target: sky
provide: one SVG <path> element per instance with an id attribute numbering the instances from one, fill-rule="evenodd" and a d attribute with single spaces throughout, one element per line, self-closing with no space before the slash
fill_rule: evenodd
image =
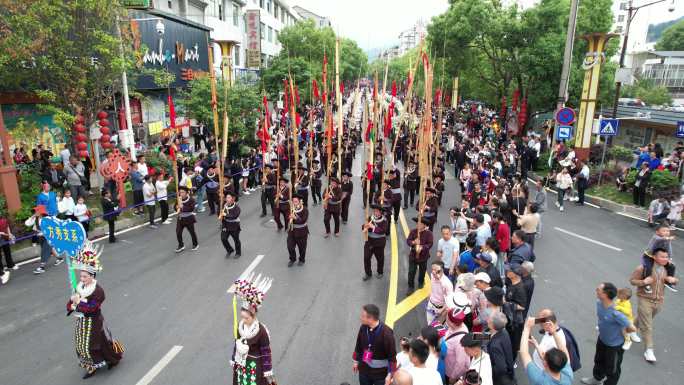
<path id="1" fill-rule="evenodd" d="M 355 40 L 363 50 L 388 47 L 398 43 L 398 36 L 400 32 L 411 27 L 421 18 L 428 24 L 432 17 L 440 14 L 446 11 L 448 7 L 448 0 L 297 0 L 287 0 L 289 6 L 298 5 L 317 14 L 330 18 L 337 33 L 343 36 Z"/>

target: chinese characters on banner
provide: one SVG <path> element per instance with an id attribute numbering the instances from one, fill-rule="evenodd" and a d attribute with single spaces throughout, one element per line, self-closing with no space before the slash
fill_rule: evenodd
<path id="1" fill-rule="evenodd" d="M 246 15 L 247 31 L 246 44 L 247 68 L 259 68 L 261 63 L 261 35 L 262 31 L 260 31 L 260 10 L 247 10 Z"/>
<path id="2" fill-rule="evenodd" d="M 68 220 L 62 220 L 52 217 L 45 217 L 40 222 L 40 229 L 48 243 L 54 248 L 59 255 L 65 254 L 74 257 L 82 247 L 86 237 L 85 231 L 80 222 Z"/>

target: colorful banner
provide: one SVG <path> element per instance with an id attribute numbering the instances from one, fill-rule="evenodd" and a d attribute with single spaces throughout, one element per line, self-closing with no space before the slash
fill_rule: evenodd
<path id="1" fill-rule="evenodd" d="M 48 243 L 54 248 L 59 255 L 65 254 L 69 257 L 75 256 L 83 246 L 86 239 L 86 233 L 81 223 L 77 221 L 67 220 L 61 220 L 54 217 L 45 217 L 40 222 L 40 229 Z"/>

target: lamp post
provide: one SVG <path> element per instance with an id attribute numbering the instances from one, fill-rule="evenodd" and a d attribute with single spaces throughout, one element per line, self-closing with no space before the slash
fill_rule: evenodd
<path id="1" fill-rule="evenodd" d="M 629 34 L 631 23 L 636 15 L 636 14 L 639 9 L 667 1 L 668 0 L 658 0 L 638 6 L 633 6 L 633 0 L 630 0 L 627 7 L 628 13 L 624 37 L 622 45 L 619 63 L 619 68 L 621 69 L 625 67 L 624 63 L 626 54 Z M 612 116 L 613 118 L 617 118 L 617 113 L 622 83 L 623 82 L 617 81 L 616 84 Z M 669 13 L 675 11 L 675 0 L 670 0 L 671 4 L 668 8 Z"/>

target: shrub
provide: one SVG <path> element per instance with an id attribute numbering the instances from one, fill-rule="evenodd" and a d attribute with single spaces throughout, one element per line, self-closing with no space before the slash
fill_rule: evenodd
<path id="1" fill-rule="evenodd" d="M 661 193 L 672 193 L 672 191 L 679 188 L 679 181 L 677 177 L 667 170 L 656 170 L 652 172 L 650 179 L 649 184 L 653 189 L 654 192 Z"/>
<path id="2" fill-rule="evenodd" d="M 634 159 L 634 154 L 630 149 L 623 146 L 613 145 L 609 150 L 609 155 L 610 159 L 617 161 L 621 161 L 630 162 Z"/>

